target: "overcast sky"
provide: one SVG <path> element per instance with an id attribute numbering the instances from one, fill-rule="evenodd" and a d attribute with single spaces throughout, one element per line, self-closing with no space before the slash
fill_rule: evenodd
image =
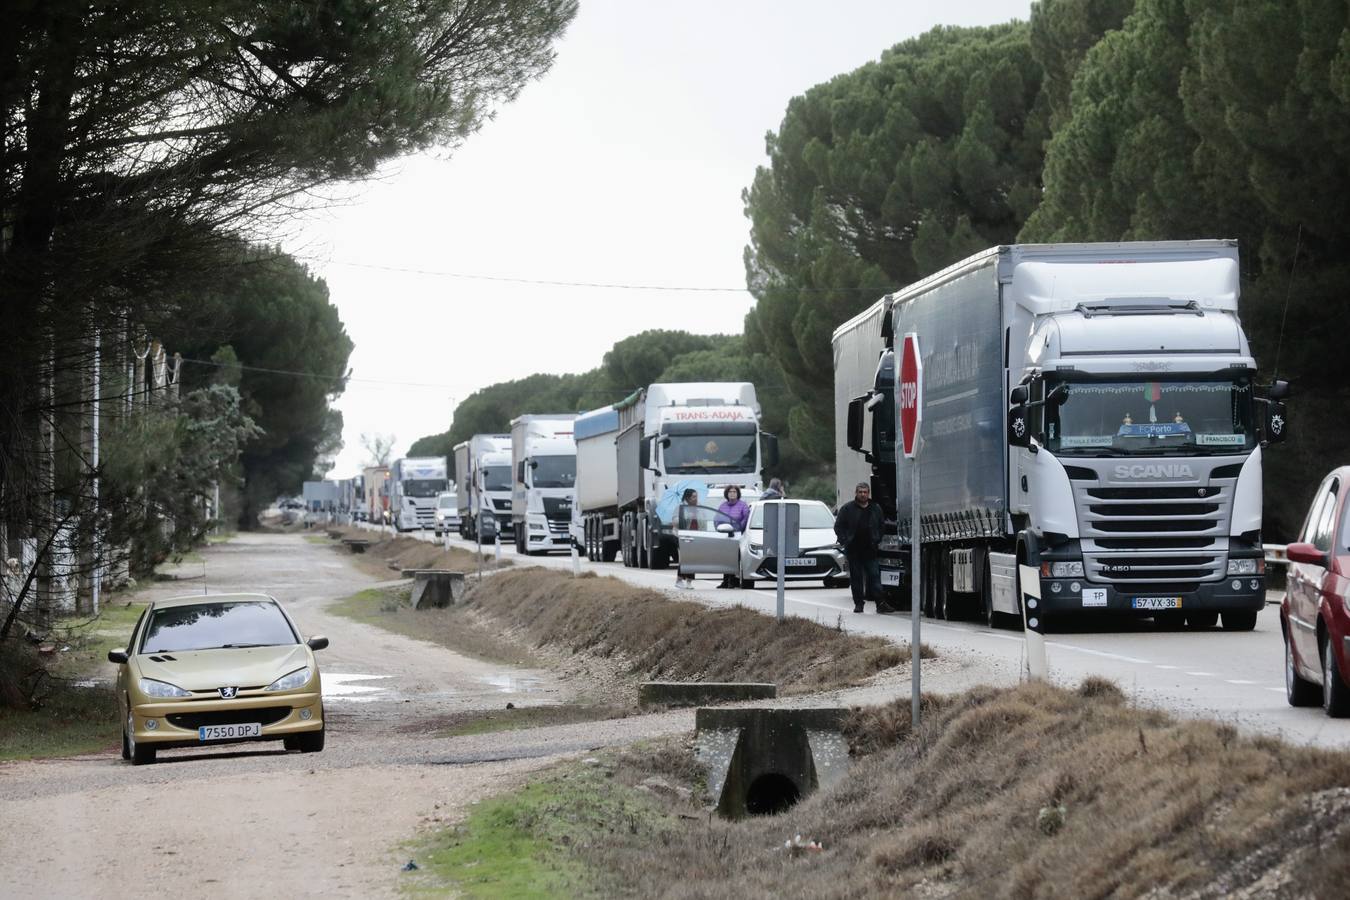
<path id="1" fill-rule="evenodd" d="M 990 24 L 1028 16 L 1030 0 L 682 0 L 582 0 L 580 12 L 559 46 L 554 68 L 452 155 L 435 153 L 398 161 L 378 181 L 352 189 L 345 204 L 314 215 L 285 244 L 324 278 L 354 344 L 351 383 L 337 404 L 345 416 L 345 444 L 333 476 L 353 475 L 366 458 L 359 439 L 363 431 L 394 434 L 399 457 L 414 439 L 449 427 L 454 402 L 485 385 L 538 372 L 579 372 L 594 368 L 614 341 L 649 328 L 678 328 L 703 333 L 738 333 L 753 301 L 747 292 L 662 292 L 526 284 L 447 277 L 446 272 L 553 281 L 742 288 L 748 228 L 740 196 L 765 158 L 764 134 L 777 128 L 790 97 L 879 56 L 883 49 L 938 25 Z"/>

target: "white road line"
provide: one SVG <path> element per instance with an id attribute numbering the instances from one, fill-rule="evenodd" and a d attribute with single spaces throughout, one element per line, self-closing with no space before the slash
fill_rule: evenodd
<path id="1" fill-rule="evenodd" d="M 1179 668 L 1178 666 L 1163 664 L 1155 664 L 1155 667 L 1160 669 L 1167 670 L 1175 670 Z"/>
<path id="2" fill-rule="evenodd" d="M 1215 677 L 1213 673 L 1204 672 L 1198 671 L 1189 671 L 1184 674 L 1193 676 L 1202 677 Z"/>
<path id="3" fill-rule="evenodd" d="M 1239 685 L 1254 685 L 1259 683 L 1257 682 L 1244 679 L 1226 679 L 1225 681 L 1230 684 Z"/>
<path id="4" fill-rule="evenodd" d="M 1284 694 L 1286 689 L 1282 688 L 1267 687 L 1265 690 L 1272 691 L 1278 693 Z"/>

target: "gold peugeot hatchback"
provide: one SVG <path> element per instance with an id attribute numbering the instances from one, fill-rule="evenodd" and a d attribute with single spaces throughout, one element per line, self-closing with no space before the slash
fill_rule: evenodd
<path id="1" fill-rule="evenodd" d="M 317 635 L 304 642 L 293 622 L 273 597 L 259 594 L 189 596 L 150 602 L 137 621 L 127 648 L 109 652 L 108 659 L 118 665 L 116 692 L 122 716 L 122 756 L 137 765 L 154 762 L 159 749 L 254 741 L 282 740 L 286 749 L 317 753 L 324 747 L 324 722 L 320 675 L 313 652 L 327 647 L 328 639 Z"/>

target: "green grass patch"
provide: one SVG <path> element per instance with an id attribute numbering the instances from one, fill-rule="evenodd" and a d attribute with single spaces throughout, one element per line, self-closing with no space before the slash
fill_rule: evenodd
<path id="1" fill-rule="evenodd" d="M 319 545 L 334 545 L 334 541 L 325 535 L 310 534 L 306 534 L 302 537 L 307 543 Z"/>
<path id="2" fill-rule="evenodd" d="M 68 756 L 102 751 L 117 747 L 119 739 L 119 716 L 113 692 L 106 688 L 79 688 L 61 684 L 53 690 L 42 707 L 36 710 L 15 710 L 0 708 L 0 761 Z"/>
<path id="3" fill-rule="evenodd" d="M 435 734 L 439 737 L 450 737 L 494 733 L 516 730 L 607 720 L 624 717 L 631 711 L 618 706 L 578 704 L 521 707 L 513 709 L 459 714 L 442 726 Z"/>
<path id="4" fill-rule="evenodd" d="M 207 545 L 212 545 L 228 543 L 237 537 L 237 532 L 232 531 L 216 534 L 206 535 L 206 541 Z"/>
<path id="5" fill-rule="evenodd" d="M 111 672 L 111 664 L 107 663 L 107 653 L 113 649 L 124 649 L 134 626 L 144 607 L 144 603 L 119 600 L 103 606 L 98 616 L 92 619 L 73 617 L 60 620 L 51 632 L 52 642 L 59 648 L 49 667 L 53 675 L 66 678 L 84 678 L 105 668 Z"/>
<path id="6" fill-rule="evenodd" d="M 613 896 L 616 885 L 582 860 L 575 848 L 601 840 L 614 831 L 656 833 L 668 819 L 648 795 L 610 780 L 608 770 L 600 766 L 570 765 L 523 788 L 479 803 L 462 824 L 428 834 L 408 847 L 420 870 L 403 875 L 402 889 L 413 896 L 453 894 L 474 898 L 533 898 Z"/>

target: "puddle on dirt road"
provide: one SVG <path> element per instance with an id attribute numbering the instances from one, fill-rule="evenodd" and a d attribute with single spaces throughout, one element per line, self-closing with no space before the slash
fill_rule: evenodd
<path id="1" fill-rule="evenodd" d="M 542 687 L 542 678 L 530 676 L 517 676 L 501 674 L 499 675 L 480 676 L 479 680 L 495 688 L 502 693 L 528 693 L 540 691 Z"/>
<path id="2" fill-rule="evenodd" d="M 392 676 L 360 674 L 323 672 L 322 677 L 322 693 L 325 700 L 360 702 L 368 702 L 382 699 L 387 690 L 383 687 L 356 683 L 360 682 L 385 679 Z"/>

